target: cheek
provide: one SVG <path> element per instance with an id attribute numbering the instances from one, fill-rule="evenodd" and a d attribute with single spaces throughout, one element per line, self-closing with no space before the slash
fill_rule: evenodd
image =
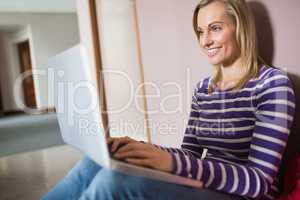
<path id="1" fill-rule="evenodd" d="M 225 49 L 229 49 L 234 48 L 236 41 L 235 43 L 235 38 L 233 34 L 230 32 L 223 32 L 223 33 L 218 35 L 216 38 L 217 41 L 225 47 Z"/>

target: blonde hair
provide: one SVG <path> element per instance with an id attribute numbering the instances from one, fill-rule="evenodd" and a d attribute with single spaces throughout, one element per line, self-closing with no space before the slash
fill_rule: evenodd
<path id="1" fill-rule="evenodd" d="M 226 7 L 227 13 L 232 18 L 235 25 L 235 36 L 240 52 L 241 59 L 243 64 L 246 69 L 247 73 L 240 79 L 233 89 L 238 90 L 242 88 L 250 79 L 258 76 L 260 65 L 260 61 L 258 54 L 257 40 L 256 35 L 256 31 L 254 19 L 252 13 L 245 0 L 200 0 L 196 7 L 194 11 L 193 20 L 193 27 L 199 41 L 200 35 L 197 28 L 198 26 L 197 20 L 200 9 L 206 6 L 211 3 L 216 2 L 220 2 L 224 3 Z M 209 93 L 213 92 L 214 86 L 220 81 L 221 77 L 221 66 L 215 66 L 215 71 L 211 81 L 209 85 Z"/>

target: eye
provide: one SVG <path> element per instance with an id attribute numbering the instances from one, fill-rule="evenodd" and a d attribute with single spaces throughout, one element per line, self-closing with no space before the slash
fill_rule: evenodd
<path id="1" fill-rule="evenodd" d="M 203 31 L 199 30 L 201 31 L 198 31 L 199 36 L 203 35 Z"/>
<path id="2" fill-rule="evenodd" d="M 196 30 L 199 36 L 203 35 L 203 30 L 199 27 L 197 27 L 197 30 Z"/>
<path id="3" fill-rule="evenodd" d="M 217 32 L 222 30 L 222 27 L 218 26 L 212 26 L 211 29 L 213 32 Z"/>

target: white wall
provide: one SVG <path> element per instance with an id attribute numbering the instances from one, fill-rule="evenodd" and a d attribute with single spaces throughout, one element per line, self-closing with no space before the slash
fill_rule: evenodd
<path id="1" fill-rule="evenodd" d="M 21 91 L 15 96 L 13 92 L 14 83 L 20 73 L 20 69 L 19 60 L 17 49 L 17 43 L 25 40 L 29 38 L 30 33 L 28 27 L 23 28 L 25 29 L 13 32 L 6 32 L 4 31 L 0 32 L 1 47 L 0 73 L 1 71 L 1 85 L 3 85 L 1 91 L 3 92 L 2 96 L 3 104 L 4 111 L 9 111 L 16 110 L 17 106 L 15 102 L 15 98 L 20 101 L 23 101 L 23 92 Z"/>
<path id="2" fill-rule="evenodd" d="M 138 140 L 147 140 L 147 129 L 145 125 L 144 105 L 143 92 L 140 86 L 143 81 L 141 68 L 139 64 L 138 49 L 135 20 L 134 15 L 134 8 L 131 0 L 102 0 L 97 2 L 98 19 L 99 23 L 101 49 L 104 74 L 105 89 L 106 93 L 107 106 L 109 114 L 110 132 L 112 136 L 120 136 L 129 135 Z"/>
<path id="3" fill-rule="evenodd" d="M 27 12 L 42 13 L 75 13 L 76 9 L 74 0 L 53 0 L 49 1 L 33 0 L 22 0 L 24 1 L 16 0 L 4 0 L 0 1 L 0 12 L 23 12 L 29 13 Z"/>
<path id="4" fill-rule="evenodd" d="M 6 41 L 8 41 L 10 37 L 9 38 L 10 35 L 8 33 L 2 32 L 0 34 L 0 75 L 2 99 L 3 106 L 4 110 L 11 109 L 15 106 L 11 104 L 10 98 L 11 99 L 13 98 L 12 94 L 9 89 L 12 84 L 13 86 L 12 79 L 12 74 L 7 66 L 9 65 L 8 52 L 9 54 L 9 48 L 7 48 Z"/>
<path id="5" fill-rule="evenodd" d="M 43 75 L 35 76 L 34 77 L 35 90 L 37 99 L 37 104 L 38 108 L 43 108 L 54 107 L 50 96 L 48 99 L 47 66 L 47 59 L 52 56 L 60 52 L 73 46 L 79 42 L 78 23 L 76 14 L 39 14 L 17 13 L 0 13 L 0 26 L 14 26 L 19 25 L 28 27 L 29 31 L 29 35 L 32 58 L 32 68 L 38 70 L 44 70 Z M 1 87 L 11 88 L 13 80 L 9 80 Z M 19 58 L 14 58 L 11 60 L 16 60 Z M 18 109 L 14 105 L 13 109 Z M 10 84 L 9 87 L 5 85 Z M 13 65 L 9 67 L 14 67 Z"/>

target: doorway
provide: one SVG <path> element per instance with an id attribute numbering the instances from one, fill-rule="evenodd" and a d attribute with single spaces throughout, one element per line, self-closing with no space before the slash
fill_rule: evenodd
<path id="1" fill-rule="evenodd" d="M 1 83 L 0 86 L 0 116 L 3 115 L 4 112 L 2 100 L 1 86 Z"/>
<path id="2" fill-rule="evenodd" d="M 28 73 L 28 72 L 32 72 L 32 68 L 30 45 L 29 40 L 27 40 L 17 44 L 17 46 L 19 57 L 20 69 L 20 73 L 24 73 L 24 72 Z M 23 86 L 24 100 L 25 105 L 30 108 L 35 108 L 37 107 L 36 102 L 36 98 L 35 94 L 33 77 L 32 73 L 30 74 L 32 75 L 27 76 L 24 79 L 22 83 Z"/>

